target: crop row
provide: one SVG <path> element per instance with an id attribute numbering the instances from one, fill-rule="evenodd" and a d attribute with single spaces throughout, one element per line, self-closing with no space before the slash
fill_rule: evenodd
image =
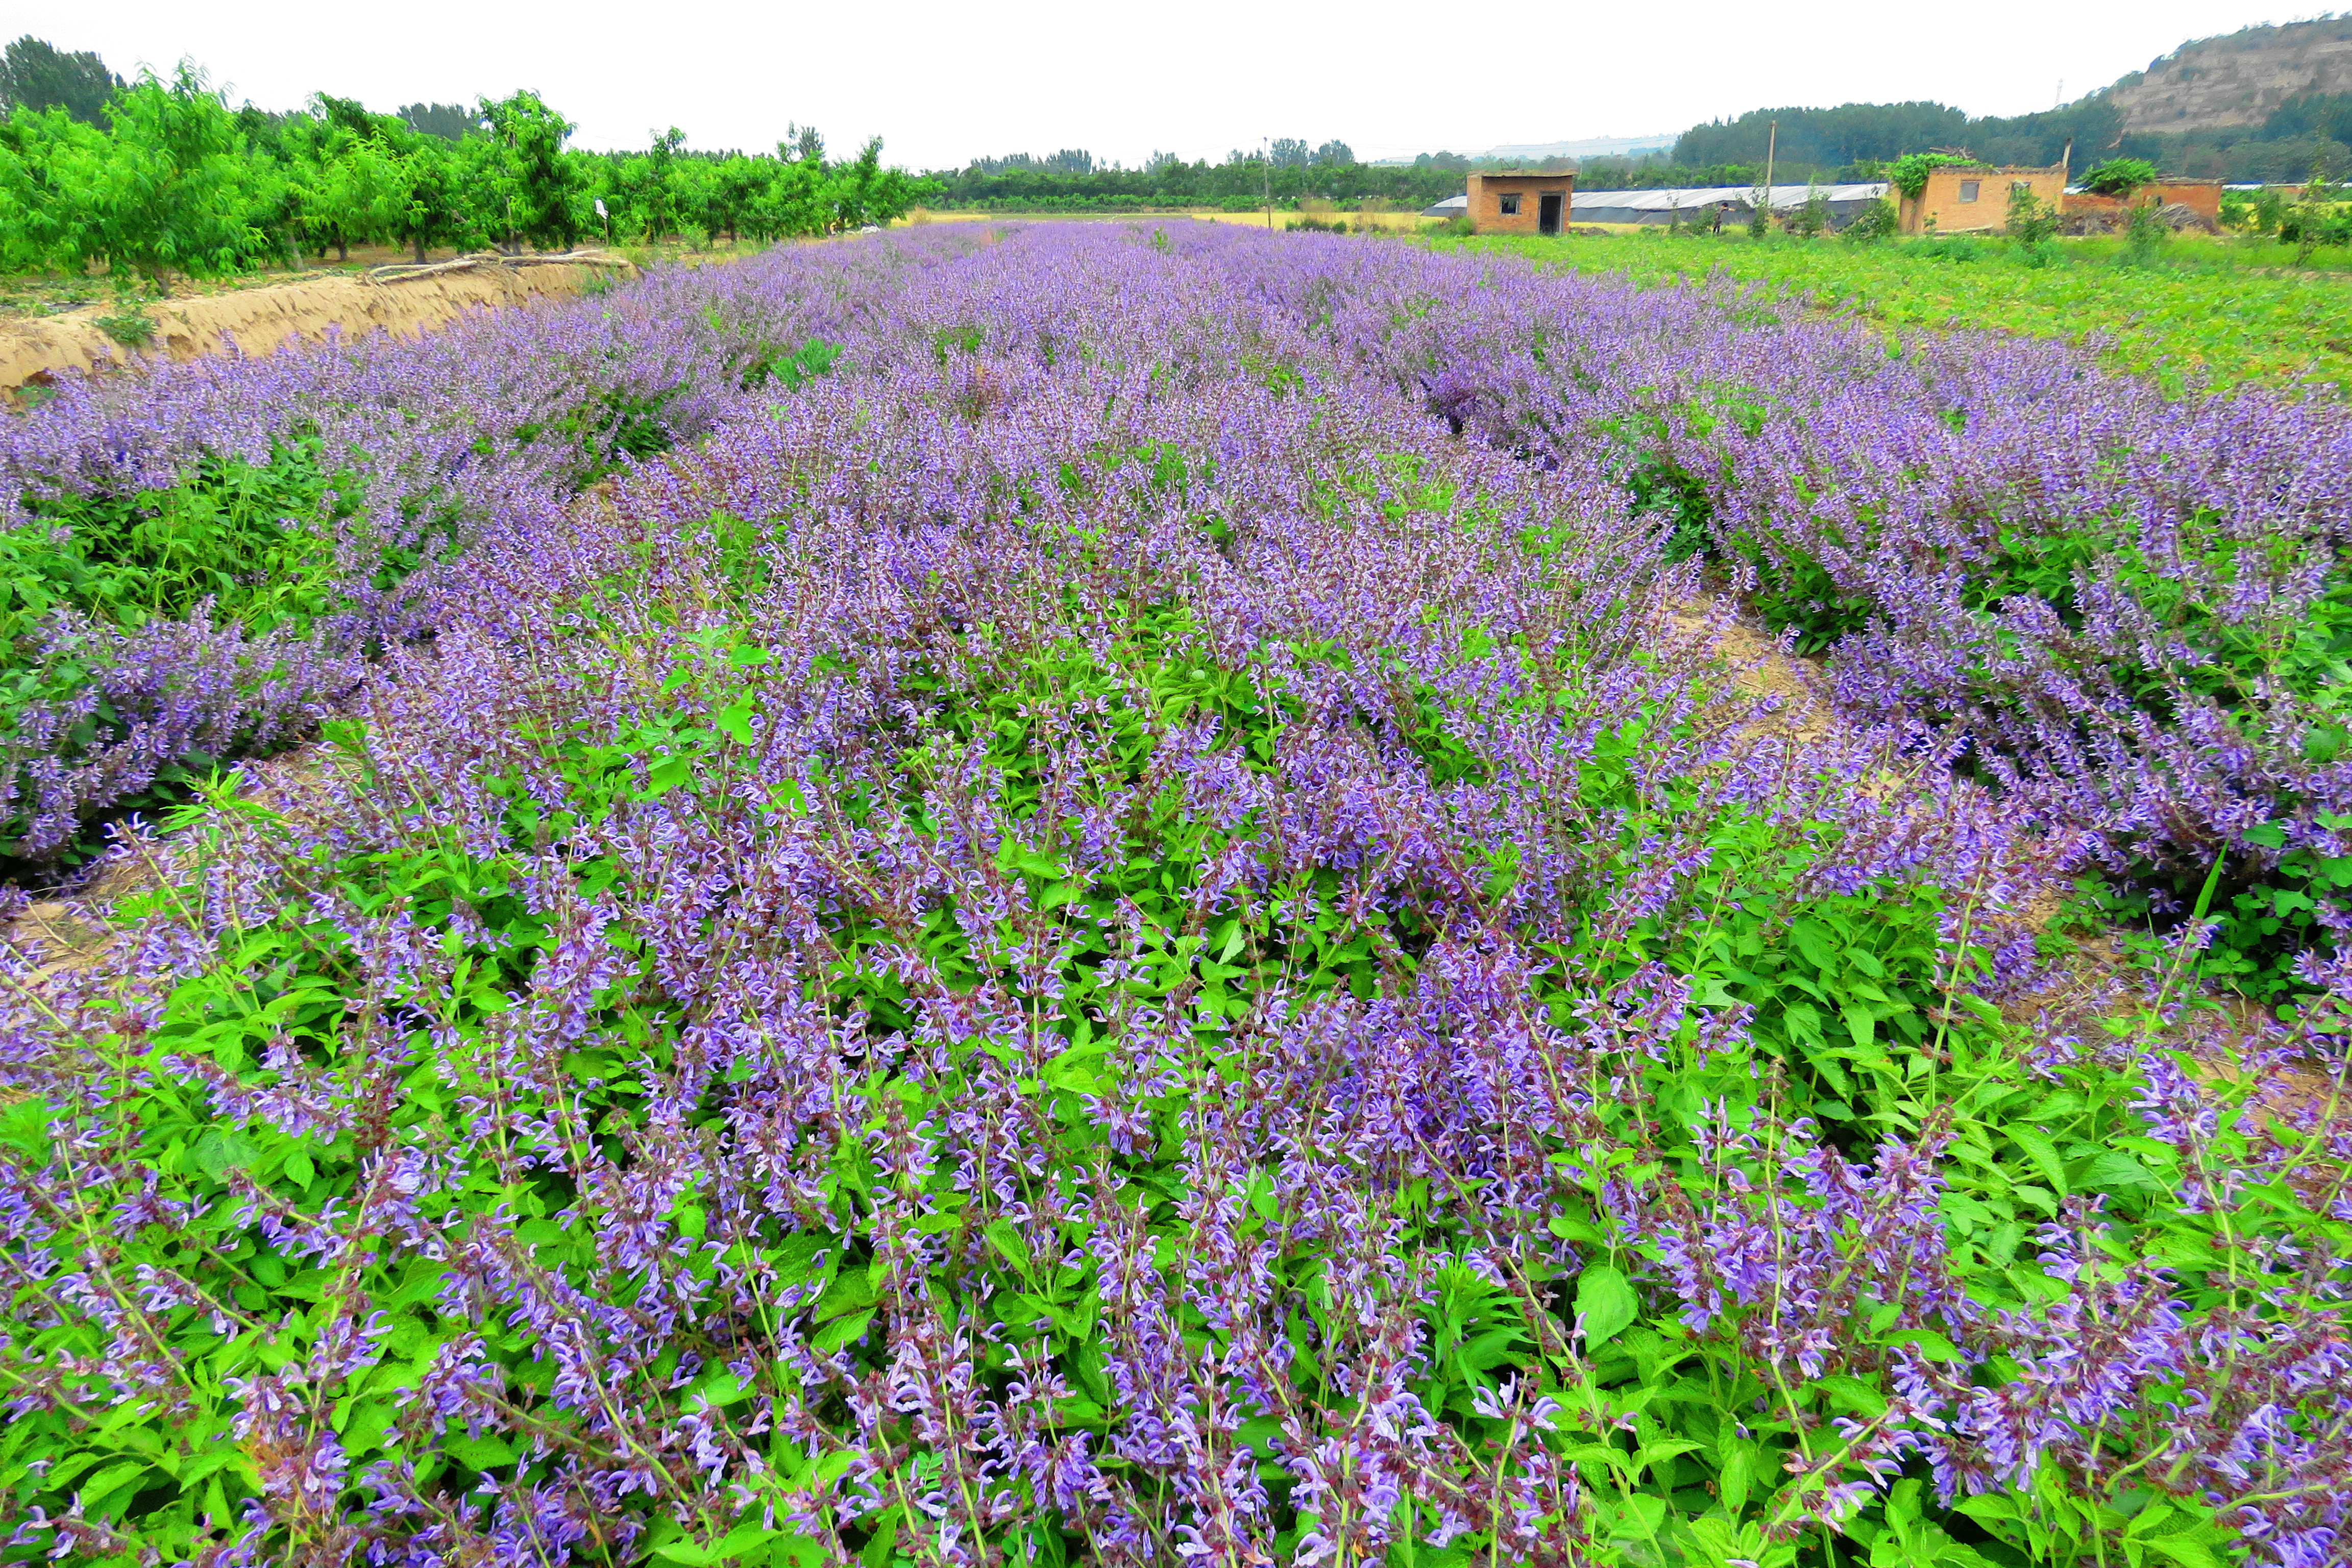
<path id="1" fill-rule="evenodd" d="M 2043 973 L 2025 909 L 2063 886 L 2068 852 L 2158 855 L 2169 841 L 2100 805 L 2111 775 L 2040 763 L 1996 686 L 1939 733 L 1862 651 L 1919 636 L 1885 609 L 1833 632 L 1852 722 L 1800 733 L 1730 691 L 1706 638 L 1672 630 L 1710 570 L 1811 605 L 1762 529 L 1878 481 L 1874 454 L 1899 439 L 1912 477 L 1869 503 L 2042 497 L 2260 518 L 2340 516 L 2327 412 L 2239 400 L 2180 408 L 2053 351 L 1966 342 L 1908 356 L 1733 297 L 1648 293 L 1349 240 L 1092 227 L 924 236 L 790 252 L 444 335 L 77 389 L 7 428 L 9 472 L 42 510 L 336 475 L 311 509 L 324 609 L 296 624 L 70 613 L 127 651 L 185 646 L 231 684 L 266 637 L 342 671 L 302 689 L 325 732 L 299 766 L 258 763 L 124 845 L 113 942 L 68 963 L 0 953 L 0 1278 L 10 1295 L 0 1461 L 23 1554 L 438 1561 L 1745 1563 L 1983 1563 L 2325 1561 L 2342 1525 L 2352 1394 L 2342 1321 L 2347 1131 L 2332 1104 L 2252 1110 L 2162 1050 L 2163 1001 L 2010 1023 Z M 2333 991 L 2289 1037 L 2244 1042 L 2246 1081 L 2336 1024 Z M 2131 733 L 2165 745 L 2200 713 L 2177 697 Z M 286 700 L 250 682 L 221 700 L 240 723 Z"/>

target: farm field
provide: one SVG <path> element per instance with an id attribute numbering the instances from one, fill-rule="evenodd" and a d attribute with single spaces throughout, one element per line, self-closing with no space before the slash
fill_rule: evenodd
<path id="1" fill-rule="evenodd" d="M 2330 1562 L 2351 1510 L 2352 1120 L 2338 1091 L 2352 989 L 2336 902 L 2352 878 L 2344 660 L 2352 650 L 2352 412 L 2257 387 L 2178 397 L 2055 340 L 1885 331 L 1763 295 L 1534 265 L 1557 258 L 1176 222 L 931 226 L 688 268 L 436 333 L 82 381 L 0 424 L 8 663 L 0 694 L 0 1377 L 6 1561 L 716 1563 L 2067 1564 Z M 1817 701 L 1768 680 L 1733 604 L 1820 664 Z M 2091 957 L 2105 920 L 2136 925 L 2140 963 Z"/>
<path id="2" fill-rule="evenodd" d="M 2339 253 L 2322 252 L 2318 267 L 2296 268 L 2292 246 L 2183 238 L 2170 241 L 2148 265 L 2133 264 L 2116 240 L 2064 240 L 2047 247 L 2043 263 L 2030 266 L 2008 241 L 1959 237 L 1874 245 L 1666 235 L 1654 229 L 1622 238 L 1441 240 L 1579 270 L 1622 275 L 1650 285 L 1717 277 L 1899 328 L 1986 329 L 2053 336 L 2091 345 L 2111 367 L 2152 377 L 2171 389 L 2253 382 L 2280 387 L 2307 382 L 2352 389 L 2352 279 Z"/>

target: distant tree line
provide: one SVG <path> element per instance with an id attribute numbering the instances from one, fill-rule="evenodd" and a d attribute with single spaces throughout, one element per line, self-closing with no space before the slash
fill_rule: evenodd
<path id="1" fill-rule="evenodd" d="M 0 50 L 0 116 L 20 107 L 35 110 L 61 110 L 79 123 L 101 128 L 107 123 L 105 102 L 126 85 L 106 67 L 100 56 L 91 52 L 64 53 L 45 41 L 26 35 Z"/>
<path id="2" fill-rule="evenodd" d="M 1850 103 L 1832 108 L 1760 110 L 1691 128 L 1679 137 L 1670 157 L 1645 163 L 1640 184 L 1676 184 L 1680 171 L 1696 167 L 1762 164 L 1772 123 L 1778 123 L 1776 175 L 1875 178 L 1886 162 L 1908 153 L 1948 149 L 1995 164 L 2046 166 L 2058 163 L 2071 139 L 2075 166 L 2117 157 L 2144 159 L 2168 174 L 2243 182 L 2299 180 L 2308 174 L 2315 155 L 2334 163 L 2339 175 L 2352 163 L 2352 94 L 2306 95 L 2280 106 L 2260 126 L 2158 133 L 2126 132 L 2120 109 L 2103 92 L 2053 110 L 2012 117 L 1974 117 L 1939 102 Z"/>
<path id="3" fill-rule="evenodd" d="M 352 243 L 399 243 L 422 260 L 431 247 L 565 246 L 588 238 L 651 242 L 675 237 L 770 240 L 887 222 L 930 192 L 925 182 L 882 165 L 877 138 L 847 161 L 829 160 L 818 133 L 797 126 L 772 153 L 688 152 L 678 128 L 655 134 L 645 152 L 597 153 L 567 147 L 573 124 L 529 90 L 473 105 L 413 104 L 389 115 L 323 93 L 292 114 L 230 107 L 193 65 L 125 84 L 91 54 L 68 55 L 28 37 L 0 53 L 0 86 L 8 105 L 0 124 L 0 265 L 14 270 L 106 268 L 119 282 L 298 263 L 305 253 L 346 255 Z"/>
<path id="4" fill-rule="evenodd" d="M 1412 166 L 1360 163 L 1349 144 L 1333 139 L 1313 146 L 1304 140 L 1282 138 L 1256 150 L 1233 149 L 1222 162 L 1185 161 L 1173 153 L 1155 152 L 1139 168 L 1129 169 L 1071 148 L 1048 155 L 1018 154 L 976 158 L 961 169 L 929 172 L 933 204 L 947 208 L 1033 212 L 1172 210 L 1201 207 L 1244 210 L 1259 205 L 1270 193 L 1276 205 L 1291 209 L 1309 200 L 1352 205 L 1367 201 L 1420 207 L 1460 192 L 1470 161 L 1445 154 L 1425 155 Z"/>

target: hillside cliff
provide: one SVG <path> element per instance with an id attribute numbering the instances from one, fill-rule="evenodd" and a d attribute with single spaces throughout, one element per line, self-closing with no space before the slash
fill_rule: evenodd
<path id="1" fill-rule="evenodd" d="M 2352 92 L 2352 16 L 2336 16 L 2284 25 L 2252 27 L 2226 36 L 2193 41 L 2155 61 L 2145 71 L 2127 74 L 2107 89 L 2107 97 L 2124 116 L 2124 129 L 2133 132 L 2176 132 L 2258 125 L 2286 101 L 2307 94 Z"/>

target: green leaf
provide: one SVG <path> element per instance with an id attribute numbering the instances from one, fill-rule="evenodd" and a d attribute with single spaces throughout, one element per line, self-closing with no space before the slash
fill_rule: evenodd
<path id="1" fill-rule="evenodd" d="M 751 721 L 754 710 L 750 699 L 739 701 L 714 714 L 711 721 L 713 728 L 726 734 L 740 744 L 750 745 L 752 740 Z"/>
<path id="2" fill-rule="evenodd" d="M 983 1229 L 983 1235 L 991 1246 L 1018 1270 L 1025 1274 L 1032 1268 L 1032 1258 L 1028 1246 L 1017 1228 L 1010 1220 L 1000 1218 L 989 1223 Z"/>
<path id="3" fill-rule="evenodd" d="M 2054 1143 L 2041 1132 L 2019 1124 L 2011 1123 L 2003 1128 L 2006 1136 L 2029 1157 L 2050 1187 L 2062 1197 L 2072 1190 L 2066 1180 L 2063 1163 Z"/>
<path id="4" fill-rule="evenodd" d="M 1959 1363 L 1965 1360 L 1963 1353 L 1944 1336 L 1930 1331 L 1910 1330 L 1890 1334 L 1885 1342 L 1887 1345 L 1912 1344 L 1928 1360 Z"/>
<path id="5" fill-rule="evenodd" d="M 717 1543 L 707 1547 L 682 1541 L 656 1546 L 652 1550 L 655 1557 L 691 1568 L 704 1568 L 743 1555 L 755 1548 L 782 1540 L 786 1532 L 754 1522 L 740 1524 Z"/>
<path id="6" fill-rule="evenodd" d="M 827 1322 L 810 1337 L 810 1344 L 822 1352 L 838 1350 L 858 1339 L 865 1333 L 875 1314 L 871 1310 L 850 1313 Z"/>
<path id="7" fill-rule="evenodd" d="M 1885 1394 L 1865 1380 L 1847 1374 L 1834 1374 L 1820 1379 L 1818 1384 L 1833 1405 L 1848 1413 L 1873 1419 L 1885 1415 L 1888 1407 Z"/>
<path id="8" fill-rule="evenodd" d="M 110 1465 L 90 1477 L 76 1490 L 88 1504 L 94 1507 L 120 1489 L 135 1479 L 150 1468 L 144 1461 L 133 1460 Z"/>
<path id="9" fill-rule="evenodd" d="M 2159 1190 L 2159 1184 L 2149 1172 L 2129 1154 L 2117 1151 L 2111 1151 L 2095 1157 L 2083 1171 L 2075 1184 L 2086 1191 Z"/>
<path id="10" fill-rule="evenodd" d="M 1579 1276 L 1576 1300 L 1577 1313 L 1583 1322 L 1587 1352 L 1612 1340 L 1636 1321 L 1640 1311 L 1638 1299 L 1624 1273 L 1605 1262 L 1588 1264 Z"/>
<path id="11" fill-rule="evenodd" d="M 513 1462 L 515 1452 L 508 1443 L 494 1436 L 473 1437 L 459 1435 L 443 1437 L 440 1447 L 469 1468 L 479 1471 Z"/>

